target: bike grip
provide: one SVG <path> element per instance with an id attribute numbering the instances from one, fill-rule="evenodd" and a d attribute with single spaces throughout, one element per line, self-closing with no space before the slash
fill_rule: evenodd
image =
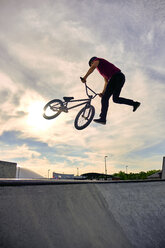
<path id="1" fill-rule="evenodd" d="M 81 78 L 80 76 L 81 82 L 83 80 L 82 76 Z"/>

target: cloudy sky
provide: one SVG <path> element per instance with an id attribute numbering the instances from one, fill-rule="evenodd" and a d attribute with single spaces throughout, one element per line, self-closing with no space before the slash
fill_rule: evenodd
<path id="1" fill-rule="evenodd" d="M 15 162 L 20 166 L 33 170 L 46 177 L 48 170 L 63 173 L 76 173 L 79 167 L 79 173 L 92 172 L 104 172 L 104 156 L 108 156 L 107 160 L 108 174 L 124 170 L 128 165 L 128 172 L 143 171 L 154 169 L 161 169 L 162 163 L 162 158 L 165 154 L 165 111 L 164 107 L 165 99 L 165 47 L 165 0 L 159 0 L 69 0 L 0 0 L 0 102 L 1 106 L 0 117 L 0 160 Z M 84 85 L 80 82 L 79 77 L 84 75 L 88 69 L 88 59 L 93 56 L 103 57 L 118 66 L 126 76 L 126 82 L 121 95 L 142 102 L 141 106 L 134 114 L 130 106 L 114 104 L 111 100 L 108 115 L 107 125 L 103 126 L 93 123 L 84 130 L 79 131 L 74 128 L 74 119 L 80 108 L 73 109 L 68 113 L 63 113 L 55 120 L 45 120 L 42 116 L 43 106 L 50 100 L 54 98 L 62 99 L 63 96 L 85 97 Z M 88 85 L 97 92 L 101 92 L 104 84 L 103 78 L 95 71 L 88 79 Z M 98 117 L 100 110 L 100 99 L 98 96 L 93 102 Z"/>

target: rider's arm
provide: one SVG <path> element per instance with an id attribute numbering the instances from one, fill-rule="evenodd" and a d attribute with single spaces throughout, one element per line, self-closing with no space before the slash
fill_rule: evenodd
<path id="1" fill-rule="evenodd" d="M 105 93 L 108 82 L 109 81 L 105 78 L 104 77 L 105 84 L 104 82 L 104 87 L 102 93 L 99 94 L 100 97 L 103 97 L 104 93 Z"/>
<path id="2" fill-rule="evenodd" d="M 94 71 L 99 64 L 99 60 L 97 60 L 93 62 L 90 68 L 87 72 L 85 76 L 83 78 L 86 83 L 86 81 L 87 77 Z"/>
<path id="3" fill-rule="evenodd" d="M 103 95 L 105 93 L 107 85 L 108 85 L 108 81 L 105 77 L 104 79 L 105 83 L 104 82 L 104 87 L 102 93 Z"/>

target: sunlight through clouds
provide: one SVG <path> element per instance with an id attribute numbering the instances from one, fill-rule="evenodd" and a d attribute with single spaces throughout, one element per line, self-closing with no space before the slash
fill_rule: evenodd
<path id="1" fill-rule="evenodd" d="M 27 125 L 29 125 L 31 129 L 35 131 L 36 132 L 41 132 L 50 127 L 49 123 L 46 121 L 44 119 L 42 115 L 43 111 L 43 106 L 44 106 L 43 102 L 35 101 L 37 102 L 33 102 L 29 105 L 27 117 Z"/>

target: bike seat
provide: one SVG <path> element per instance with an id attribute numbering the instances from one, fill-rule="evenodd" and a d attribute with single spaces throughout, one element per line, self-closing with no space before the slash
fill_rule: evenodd
<path id="1" fill-rule="evenodd" d="M 75 98 L 73 97 L 63 97 L 64 101 L 68 102 L 73 99 Z"/>

